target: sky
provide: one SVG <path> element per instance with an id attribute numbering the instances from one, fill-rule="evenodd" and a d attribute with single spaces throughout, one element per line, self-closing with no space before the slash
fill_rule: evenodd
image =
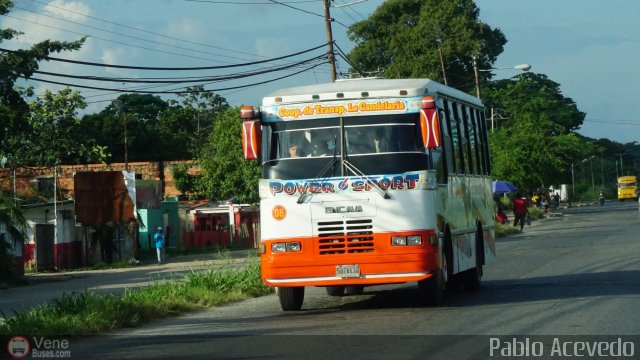
<path id="1" fill-rule="evenodd" d="M 8 49 L 26 48 L 44 39 L 75 40 L 86 34 L 90 36 L 81 50 L 51 55 L 55 57 L 92 63 L 163 68 L 211 67 L 256 62 L 296 53 L 321 46 L 327 39 L 322 0 L 13 0 L 16 6 L 8 15 L 0 16 L 0 28 L 10 27 L 25 33 L 15 40 L 3 42 L 0 47 Z M 508 41 L 494 65 L 498 68 L 528 63 L 532 72 L 544 74 L 559 84 L 564 96 L 572 99 L 587 116 L 579 133 L 593 138 L 605 138 L 622 143 L 640 141 L 640 119 L 635 115 L 638 107 L 634 94 L 640 79 L 636 64 L 640 56 L 640 25 L 634 17 L 640 13 L 640 0 L 616 0 L 605 3 L 601 0 L 476 0 L 482 22 L 503 32 Z M 207 89 L 215 89 L 233 106 L 245 104 L 259 105 L 262 97 L 280 88 L 326 82 L 330 81 L 329 65 L 315 62 L 299 64 L 286 70 L 269 72 L 261 75 L 222 81 L 216 77 L 267 71 L 276 67 L 289 67 L 318 56 L 326 50 L 322 48 L 288 58 L 266 63 L 220 69 L 162 71 L 93 66 L 55 61 L 41 62 L 40 70 L 59 74 L 134 79 L 165 77 L 208 77 Z M 157 91 L 181 89 L 186 84 L 128 84 L 35 74 L 40 79 L 97 87 L 102 89 L 79 89 L 89 105 L 82 113 L 93 113 L 101 110 L 120 94 L 109 89 L 141 88 Z M 333 37 L 342 51 L 348 53 L 353 47 L 346 34 L 346 27 L 369 16 L 384 0 L 335 0 L 331 9 Z M 38 81 L 29 81 L 39 95 L 46 89 L 57 91 L 62 86 Z M 495 79 L 517 75 L 519 70 L 495 70 Z M 338 71 L 347 72 L 348 65 L 338 58 Z M 168 99 L 176 95 L 162 94 L 161 98 Z"/>

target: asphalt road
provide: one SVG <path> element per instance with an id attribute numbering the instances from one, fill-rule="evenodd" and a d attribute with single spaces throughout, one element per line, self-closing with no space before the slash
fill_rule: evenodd
<path id="1" fill-rule="evenodd" d="M 267 358 L 281 359 L 332 358 L 402 359 L 415 358 L 444 359 L 483 359 L 489 357 L 492 341 L 501 345 L 529 341 L 543 343 L 546 356 L 554 341 L 619 341 L 634 345 L 634 358 L 640 355 L 640 213 L 637 203 L 607 204 L 602 207 L 589 207 L 535 222 L 522 233 L 500 239 L 497 244 L 498 260 L 485 267 L 483 286 L 478 292 L 455 291 L 447 294 L 445 305 L 437 308 L 421 308 L 416 302 L 415 284 L 367 288 L 362 296 L 328 297 L 322 288 L 308 288 L 302 312 L 284 312 L 280 310 L 277 298 L 272 295 L 152 323 L 140 328 L 120 330 L 110 334 L 72 340 L 71 353 L 73 358 L 100 359 L 218 358 L 223 359 Z M 537 348 L 527 345 L 528 350 Z"/>

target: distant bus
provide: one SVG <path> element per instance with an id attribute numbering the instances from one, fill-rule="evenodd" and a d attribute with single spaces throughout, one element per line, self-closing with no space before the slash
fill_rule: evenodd
<path id="1" fill-rule="evenodd" d="M 631 199 L 638 200 L 638 193 L 637 180 L 636 176 L 623 176 L 618 178 L 618 200 L 623 201 L 626 199 Z"/>
<path id="2" fill-rule="evenodd" d="M 428 305 L 437 305 L 441 300 L 446 284 L 459 279 L 467 290 L 476 290 L 480 285 L 483 265 L 495 257 L 494 216 L 488 141 L 483 104 L 478 98 L 428 79 L 362 79 L 284 89 L 265 97 L 260 108 L 242 107 L 244 152 L 247 159 L 261 159 L 262 177 L 259 182 L 261 222 L 261 261 L 262 279 L 265 284 L 276 288 L 282 310 L 300 310 L 306 286 L 326 287 L 327 295 L 360 294 L 365 286 L 412 282 L 418 283 L 418 298 Z"/>

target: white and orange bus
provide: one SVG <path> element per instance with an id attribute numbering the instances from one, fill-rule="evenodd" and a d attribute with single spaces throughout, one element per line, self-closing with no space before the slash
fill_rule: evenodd
<path id="1" fill-rule="evenodd" d="M 437 305 L 441 302 L 446 285 L 460 284 L 473 291 L 480 286 L 483 265 L 495 257 L 494 220 L 488 141 L 483 106 L 480 100 L 468 94 L 427 79 L 361 79 L 284 89 L 265 97 L 260 108 L 242 106 L 244 155 L 248 159 L 261 159 L 263 176 L 259 182 L 261 221 L 261 267 L 263 283 L 276 288 L 283 311 L 300 310 L 306 286 L 326 287 L 328 295 L 341 296 L 346 292 L 361 293 L 365 286 L 417 282 L 419 299 L 425 304 Z"/>

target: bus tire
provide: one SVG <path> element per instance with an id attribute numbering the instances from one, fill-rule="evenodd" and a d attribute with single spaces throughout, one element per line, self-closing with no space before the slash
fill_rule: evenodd
<path id="1" fill-rule="evenodd" d="M 442 272 L 439 268 L 434 275 L 427 279 L 418 282 L 418 295 L 421 306 L 429 306 L 434 307 L 442 305 L 444 297 L 444 292 L 443 277 Z"/>
<path id="2" fill-rule="evenodd" d="M 476 236 L 476 253 L 475 251 L 476 266 L 475 267 L 464 272 L 463 279 L 464 286 L 465 290 L 470 291 L 476 291 L 480 288 L 481 284 L 481 280 L 483 269 L 482 265 L 484 262 L 484 244 L 482 236 L 481 230 L 479 229 Z M 482 250 L 482 255 L 480 251 L 480 250 Z"/>
<path id="3" fill-rule="evenodd" d="M 331 296 L 335 296 L 340 297 L 338 296 L 343 296 L 345 292 L 345 286 L 328 286 L 325 288 L 328 295 Z"/>
<path id="4" fill-rule="evenodd" d="M 364 292 L 364 286 L 362 285 L 357 285 L 355 286 L 347 286 L 345 289 L 346 294 L 349 295 L 362 295 Z"/>
<path id="5" fill-rule="evenodd" d="M 285 311 L 298 311 L 301 309 L 304 298 L 305 288 L 303 287 L 277 287 L 277 292 L 282 310 Z"/>
<path id="6" fill-rule="evenodd" d="M 443 264 L 440 268 L 436 270 L 433 276 L 424 280 L 418 281 L 418 296 L 421 306 L 430 306 L 434 307 L 442 305 L 444 298 L 445 284 L 453 278 L 447 274 L 451 273 L 449 260 L 451 256 L 447 256 L 448 247 L 452 245 L 450 234 L 447 229 L 445 232 L 445 245 L 442 257 Z"/>

